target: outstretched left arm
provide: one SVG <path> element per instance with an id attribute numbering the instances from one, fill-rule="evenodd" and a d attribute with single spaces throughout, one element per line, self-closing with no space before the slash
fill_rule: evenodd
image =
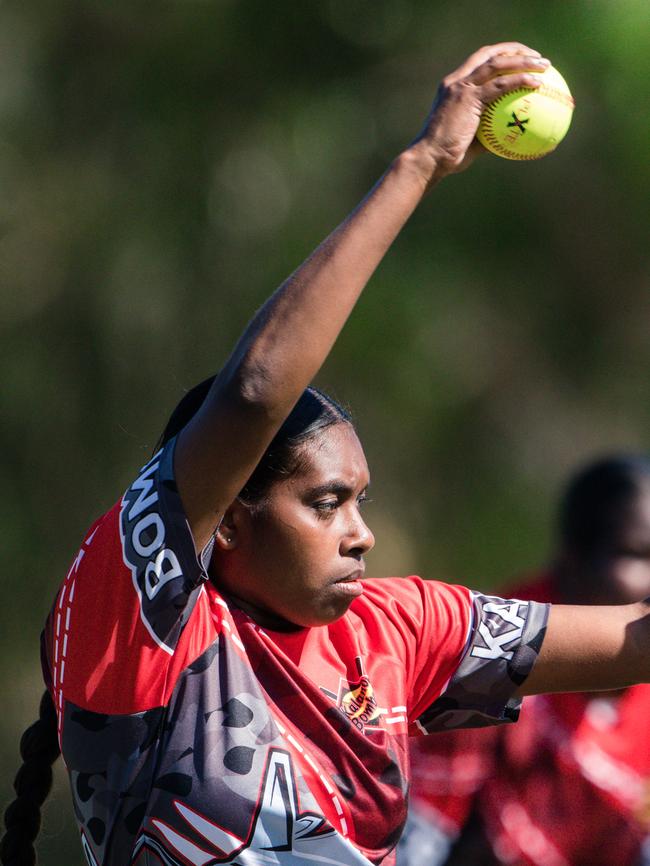
<path id="1" fill-rule="evenodd" d="M 635 604 L 615 606 L 590 606 L 556 605 L 551 607 L 547 630 L 538 659 L 532 671 L 519 690 L 520 696 L 551 692 L 596 691 L 615 689 L 650 681 L 650 599 Z"/>

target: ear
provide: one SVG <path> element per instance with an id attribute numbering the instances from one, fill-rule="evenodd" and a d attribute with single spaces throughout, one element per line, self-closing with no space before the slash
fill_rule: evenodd
<path id="1" fill-rule="evenodd" d="M 215 533 L 215 543 L 222 551 L 229 551 L 235 549 L 238 545 L 241 539 L 243 522 L 248 512 L 242 504 L 235 500 L 227 509 Z"/>

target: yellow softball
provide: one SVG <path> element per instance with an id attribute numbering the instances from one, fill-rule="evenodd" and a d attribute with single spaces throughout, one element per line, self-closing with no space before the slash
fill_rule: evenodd
<path id="1" fill-rule="evenodd" d="M 538 89 L 521 88 L 504 94 L 488 105 L 482 115 L 476 137 L 486 149 L 503 158 L 515 160 L 528 160 L 540 158 L 553 151 L 568 132 L 575 103 L 566 82 L 560 73 L 551 66 L 542 73 L 535 73 L 543 80 Z"/>

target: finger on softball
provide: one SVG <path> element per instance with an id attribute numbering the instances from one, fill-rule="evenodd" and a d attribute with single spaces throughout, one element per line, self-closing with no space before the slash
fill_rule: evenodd
<path id="1" fill-rule="evenodd" d="M 509 74 L 500 75 L 480 86 L 480 99 L 486 105 L 494 100 L 501 95 L 521 88 L 534 89 L 538 88 L 542 82 L 539 76 L 529 72 Z"/>
<path id="2" fill-rule="evenodd" d="M 550 64 L 548 60 L 539 56 L 526 54 L 499 54 L 491 57 L 475 69 L 467 78 L 472 84 L 481 85 L 498 76 L 513 73 L 535 72 L 540 73 L 545 71 Z"/>
<path id="3" fill-rule="evenodd" d="M 528 56 L 541 57 L 541 54 L 535 50 L 519 42 L 504 42 L 493 45 L 484 46 L 469 56 L 461 66 L 447 76 L 447 79 L 450 83 L 470 75 L 476 68 L 494 56 L 502 54 L 507 54 L 511 55 L 524 54 Z"/>

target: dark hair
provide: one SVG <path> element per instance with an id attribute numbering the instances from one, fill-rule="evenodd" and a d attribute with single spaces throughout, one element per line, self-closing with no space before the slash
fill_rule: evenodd
<path id="1" fill-rule="evenodd" d="M 642 490 L 644 484 L 650 483 L 650 458 L 644 455 L 628 455 L 624 454 L 604 457 L 588 465 L 576 474 L 570 482 L 562 500 L 559 513 L 559 525 L 560 537 L 565 547 L 583 555 L 611 550 L 617 546 L 620 531 L 627 519 L 626 506 L 632 503 Z"/>
<path id="2" fill-rule="evenodd" d="M 322 430 L 339 423 L 353 424 L 350 413 L 328 395 L 313 387 L 308 387 L 303 393 L 267 448 L 252 474 L 240 492 L 239 500 L 252 507 L 262 504 L 269 489 L 275 481 L 292 476 L 301 468 L 303 457 L 301 446 L 316 437 Z M 157 444 L 157 448 L 164 446 L 169 440 L 179 433 L 201 407 L 214 381 L 214 376 L 201 382 L 185 394 L 174 410 Z"/>
<path id="3" fill-rule="evenodd" d="M 23 762 L 14 780 L 16 797 L 3 814 L 6 832 L 0 843 L 0 862 L 6 866 L 35 866 L 36 855 L 33 843 L 39 832 L 41 820 L 40 808 L 50 791 L 53 777 L 52 766 L 60 754 L 58 739 L 56 712 L 49 691 L 45 691 L 40 702 L 39 719 L 24 731 L 20 743 L 20 752 Z"/>

